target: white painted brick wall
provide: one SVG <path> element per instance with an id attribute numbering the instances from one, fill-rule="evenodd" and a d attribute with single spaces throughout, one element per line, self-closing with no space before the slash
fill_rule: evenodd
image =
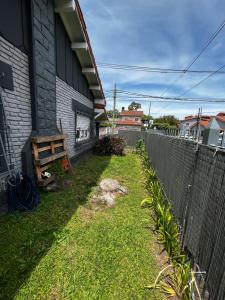
<path id="1" fill-rule="evenodd" d="M 56 77 L 56 97 L 57 107 L 56 112 L 57 110 L 57 124 L 60 129 L 60 120 L 59 122 L 60 118 L 62 122 L 63 132 L 68 135 L 67 144 L 68 149 L 70 157 L 73 157 L 75 154 L 75 113 L 72 109 L 72 99 L 76 100 L 90 108 L 93 108 L 93 102 L 91 101 L 87 98 L 74 89 L 62 80 L 60 78 Z"/>
<path id="2" fill-rule="evenodd" d="M 21 153 L 22 149 L 30 134 L 32 129 L 31 116 L 31 98 L 30 94 L 29 71 L 28 56 L 12 45 L 0 36 L 0 60 L 12 65 L 13 75 L 14 90 L 12 91 L 4 89 L 2 95 L 5 107 L 6 114 L 9 126 L 11 127 L 12 133 L 11 135 L 14 147 L 15 153 L 15 159 L 14 163 L 20 171 L 22 166 L 21 159 Z"/>

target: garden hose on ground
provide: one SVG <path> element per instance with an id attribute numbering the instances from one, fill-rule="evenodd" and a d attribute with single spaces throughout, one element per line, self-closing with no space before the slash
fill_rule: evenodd
<path id="1" fill-rule="evenodd" d="M 8 181 L 8 206 L 9 212 L 22 211 L 29 212 L 35 210 L 38 205 L 40 202 L 40 198 L 38 194 L 37 189 L 34 185 L 31 179 L 28 175 L 17 173 L 17 175 L 9 178 Z"/>

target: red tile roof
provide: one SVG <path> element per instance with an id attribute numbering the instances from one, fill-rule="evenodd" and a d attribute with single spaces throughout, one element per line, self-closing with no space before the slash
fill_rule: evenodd
<path id="1" fill-rule="evenodd" d="M 120 116 L 132 116 L 137 117 L 135 116 L 139 117 L 137 116 L 143 116 L 144 115 L 143 111 L 131 110 L 133 111 L 122 111 L 120 114 Z"/>
<path id="2" fill-rule="evenodd" d="M 139 122 L 134 120 L 119 120 L 115 123 L 118 125 L 123 125 L 138 126 L 142 126 L 142 123 Z"/>
<path id="3" fill-rule="evenodd" d="M 210 121 L 210 119 L 206 119 L 208 120 L 202 120 L 200 121 L 200 125 L 204 127 L 207 127 Z M 197 122 L 196 122 L 190 127 L 192 128 L 197 125 Z"/>

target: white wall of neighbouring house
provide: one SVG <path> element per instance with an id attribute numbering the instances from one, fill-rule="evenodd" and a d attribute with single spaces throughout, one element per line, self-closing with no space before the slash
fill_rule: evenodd
<path id="1" fill-rule="evenodd" d="M 140 123 L 141 123 L 141 117 L 129 116 L 122 116 L 121 119 L 124 120 L 131 120 L 136 121 Z"/>
<path id="2" fill-rule="evenodd" d="M 93 109 L 93 102 L 84 96 L 74 89 L 60 78 L 56 77 L 56 105 L 57 125 L 60 129 L 60 118 L 61 120 L 63 129 L 63 133 L 67 135 L 67 146 L 69 153 L 70 157 L 75 156 L 76 152 L 75 144 L 76 140 L 75 125 L 75 113 L 72 108 L 72 104 L 73 100 L 75 100 L 92 109 Z M 90 122 L 89 118 L 82 118 L 82 123 L 80 117 L 80 122 L 83 127 L 90 127 Z M 85 126 L 85 121 L 87 123 Z"/>
<path id="3" fill-rule="evenodd" d="M 225 122 L 223 122 L 217 119 L 217 123 L 218 123 L 221 129 L 225 129 Z"/>
<path id="4" fill-rule="evenodd" d="M 0 36 L 0 60 L 12 66 L 13 74 L 13 80 L 14 90 L 3 89 L 2 97 L 4 104 L 6 114 L 7 122 L 10 127 L 13 146 L 15 153 L 15 159 L 13 162 L 18 169 L 18 170 L 22 170 L 21 152 L 27 140 L 31 133 L 32 128 L 31 111 L 31 97 L 30 92 L 29 69 L 29 63 L 28 56 L 10 43 Z"/>

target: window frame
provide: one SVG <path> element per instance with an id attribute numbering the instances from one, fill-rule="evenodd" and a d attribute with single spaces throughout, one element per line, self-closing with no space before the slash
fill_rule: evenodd
<path id="1" fill-rule="evenodd" d="M 95 138 L 94 131 L 94 108 L 90 108 L 83 104 L 73 99 L 72 104 L 72 110 L 74 111 L 75 119 L 75 147 L 85 144 L 89 143 Z M 89 118 L 90 118 L 90 133 L 89 138 L 82 140 L 77 140 L 77 119 L 78 114 L 85 116 Z M 82 130 L 83 129 L 80 129 L 80 133 Z M 84 130 L 83 130 L 84 132 L 86 131 Z M 80 134 L 81 136 L 81 133 Z"/>

